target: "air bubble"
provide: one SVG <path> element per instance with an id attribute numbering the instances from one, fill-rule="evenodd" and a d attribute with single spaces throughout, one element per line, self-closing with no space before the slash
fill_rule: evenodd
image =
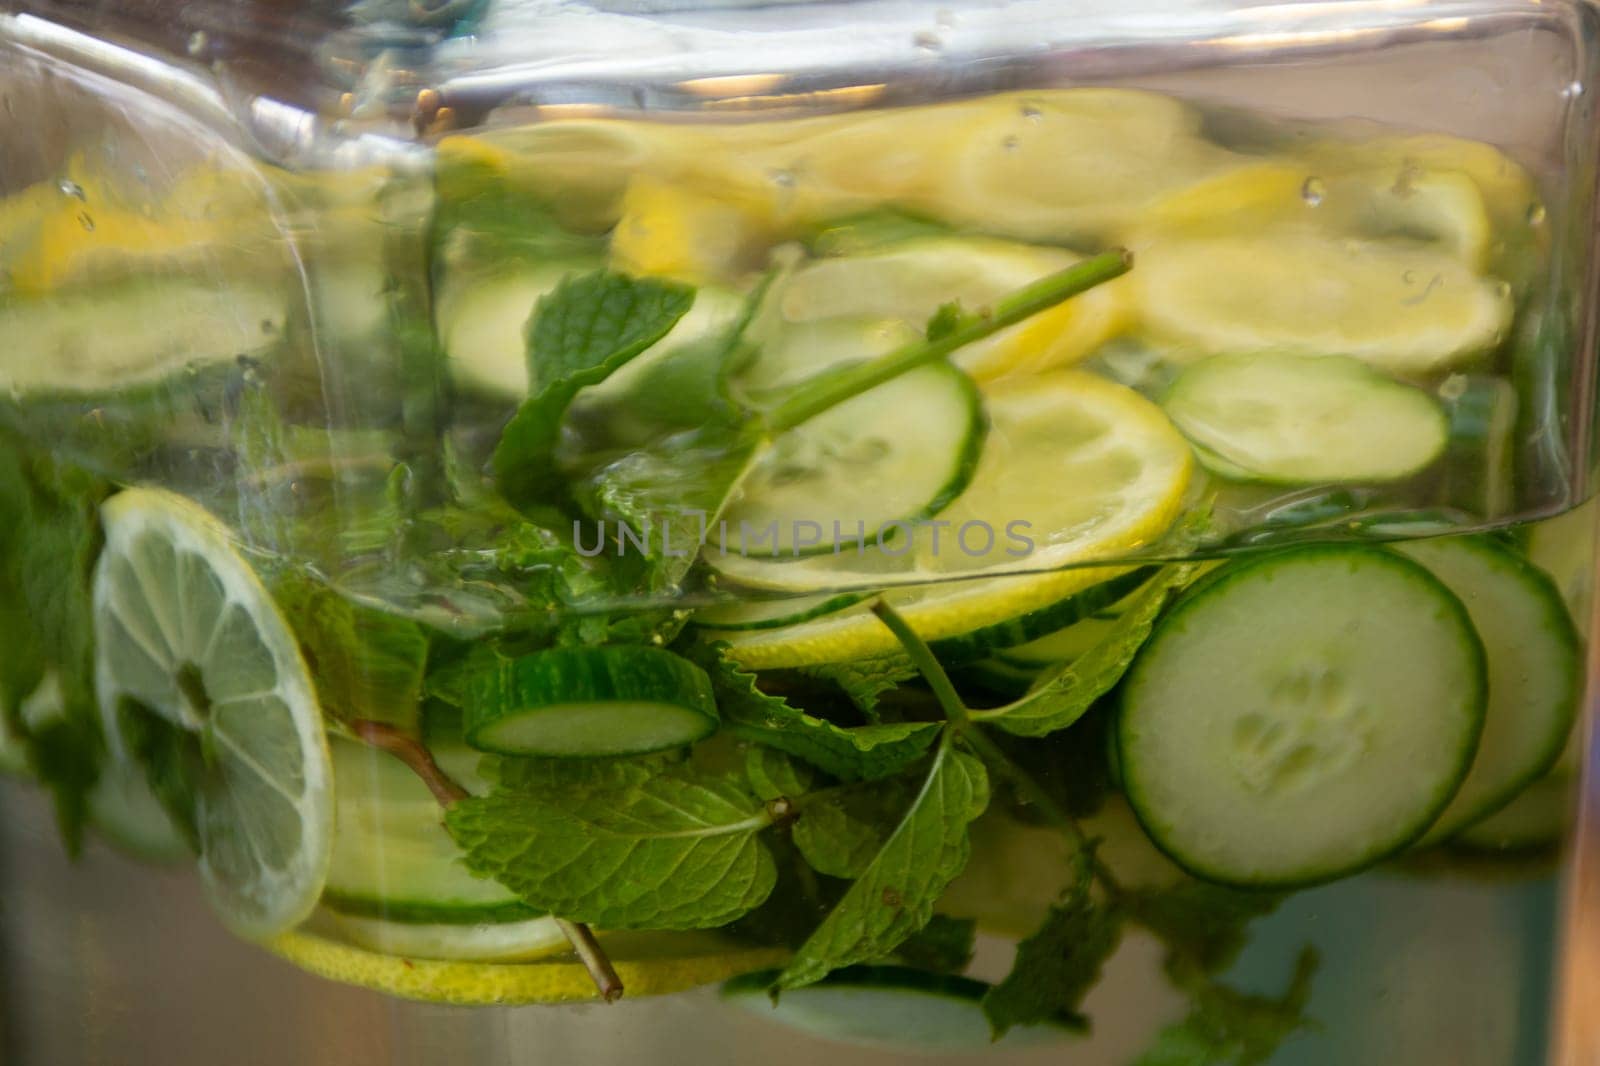
<path id="1" fill-rule="evenodd" d="M 1545 222 L 1547 215 L 1546 209 L 1542 203 L 1533 203 L 1528 209 L 1526 215 L 1527 222 L 1531 226 L 1540 226 Z"/>
<path id="2" fill-rule="evenodd" d="M 917 31 L 912 38 L 913 47 L 926 52 L 937 52 L 942 50 L 944 43 L 942 38 L 936 31 Z"/>
<path id="3" fill-rule="evenodd" d="M 1407 285 L 1413 285 L 1416 281 L 1416 273 L 1412 270 L 1405 270 L 1402 274 L 1402 282 Z"/>
<path id="4" fill-rule="evenodd" d="M 1042 118 L 1042 113 L 1039 108 L 1029 105 L 1024 105 L 1020 112 L 1023 119 L 1028 122 L 1036 124 L 1040 122 Z"/>
<path id="5" fill-rule="evenodd" d="M 82 186 L 70 179 L 62 178 L 57 183 L 57 188 L 64 195 L 83 201 L 87 199 L 86 193 Z"/>
<path id="6" fill-rule="evenodd" d="M 1315 207 L 1320 206 L 1326 194 L 1325 183 L 1318 177 L 1312 176 L 1306 178 L 1301 187 L 1300 192 L 1301 198 L 1308 206 Z"/>
<path id="7" fill-rule="evenodd" d="M 200 56 L 206 49 L 209 42 L 207 34 L 203 31 L 195 31 L 188 36 L 186 47 L 189 56 Z"/>
<path id="8" fill-rule="evenodd" d="M 1576 80 L 1569 83 L 1561 92 L 1562 96 L 1569 99 L 1579 97 L 1584 93 L 1585 88 L 1582 82 Z"/>
<path id="9" fill-rule="evenodd" d="M 1443 381 L 1437 390 L 1441 400 L 1452 401 L 1459 399 L 1465 394 L 1468 384 L 1467 378 L 1460 374 L 1453 374 Z"/>
<path id="10" fill-rule="evenodd" d="M 1008 136 L 1002 140 L 1002 147 L 1005 151 L 1012 152 L 1018 150 L 1020 143 L 1020 139 L 1015 136 Z"/>
<path id="11" fill-rule="evenodd" d="M 792 170 L 786 169 L 776 169 L 769 172 L 769 176 L 773 183 L 778 186 L 784 188 L 792 188 L 796 183 L 796 177 Z"/>
<path id="12" fill-rule="evenodd" d="M 80 224 L 85 231 L 93 232 L 95 229 L 95 224 L 93 218 L 86 212 L 80 212 L 77 217 Z"/>

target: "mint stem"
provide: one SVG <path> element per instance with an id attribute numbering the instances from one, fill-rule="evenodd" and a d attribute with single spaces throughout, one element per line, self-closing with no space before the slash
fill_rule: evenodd
<path id="1" fill-rule="evenodd" d="M 927 644 L 892 606 L 880 599 L 873 603 L 872 610 L 894 635 L 925 680 L 954 731 L 971 746 L 985 764 L 1008 780 L 1019 795 L 1065 835 L 1076 851 L 1088 852 L 1090 844 L 1072 816 L 1025 770 L 1014 762 L 972 717 L 942 665 Z M 1122 890 L 1113 876 L 1098 860 L 1093 860 L 1094 873 L 1112 896 L 1120 895 Z"/>
<path id="2" fill-rule="evenodd" d="M 443 772 L 426 747 L 415 738 L 387 724 L 371 720 L 360 719 L 349 722 L 350 731 L 361 741 L 397 757 L 420 778 L 442 807 L 447 807 L 470 796 L 468 792 Z M 588 971 L 602 999 L 609 1004 L 621 997 L 624 990 L 623 982 L 590 928 L 585 924 L 556 918 L 557 924 Z"/>
<path id="3" fill-rule="evenodd" d="M 952 331 L 936 339 L 915 342 L 873 360 L 849 367 L 798 390 L 769 413 L 762 426 L 768 436 L 780 434 L 839 404 L 915 368 L 943 358 L 966 345 L 979 341 L 1127 272 L 1132 266 L 1132 253 L 1116 248 L 1034 282 L 999 301 L 990 313 L 964 321 Z"/>
<path id="4" fill-rule="evenodd" d="M 397 757 L 419 777 L 440 804 L 447 807 L 470 794 L 446 775 L 423 744 L 392 726 L 372 720 L 358 719 L 349 723 L 350 728 L 357 738 L 370 745 Z"/>

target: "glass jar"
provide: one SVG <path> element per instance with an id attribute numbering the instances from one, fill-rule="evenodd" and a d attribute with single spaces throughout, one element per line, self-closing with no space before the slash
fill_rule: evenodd
<path id="1" fill-rule="evenodd" d="M 7 818 L 0 825 L 1 1045 L 14 1062 L 886 1062 L 930 1050 L 957 1062 L 1580 1064 L 1600 1053 L 1589 1011 L 1596 861 L 1583 810 L 1594 559 L 1594 10 L 1583 2 L 793 3 L 366 1 L 350 5 L 36 3 L 0 16 L 0 602 L 0 695 Z"/>

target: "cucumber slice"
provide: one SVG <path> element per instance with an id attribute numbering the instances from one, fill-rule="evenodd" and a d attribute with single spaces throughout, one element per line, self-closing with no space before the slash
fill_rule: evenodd
<path id="1" fill-rule="evenodd" d="M 728 550 L 745 555 L 811 555 L 863 549 L 891 537 L 909 536 L 909 524 L 931 518 L 950 504 L 971 482 L 988 428 L 978 390 L 968 377 L 947 364 L 935 364 L 907 373 L 829 411 L 780 436 L 750 471 L 741 494 L 727 510 Z"/>
<path id="2" fill-rule="evenodd" d="M 52 294 L 48 300 L 0 300 L 0 336 L 6 339 L 0 361 L 0 387 L 16 395 L 97 393 L 153 383 L 188 368 L 256 355 L 282 341 L 288 317 L 285 294 L 257 286 L 221 285 L 203 279 L 163 278 Z"/>
<path id="3" fill-rule="evenodd" d="M 1195 876 L 1241 886 L 1288 886 L 1329 880 L 1369 866 L 1408 845 L 1430 827 L 1464 780 L 1483 728 L 1487 685 L 1484 649 L 1460 601 L 1422 566 L 1383 548 L 1350 545 L 1322 545 L 1285 550 L 1221 567 L 1185 596 L 1159 623 L 1128 673 L 1116 731 L 1125 794 L 1153 841 Z"/>
<path id="4" fill-rule="evenodd" d="M 1450 804 L 1419 843 L 1433 844 L 1488 815 L 1553 766 L 1569 736 L 1583 691 L 1583 646 L 1558 592 L 1549 577 L 1517 555 L 1486 539 L 1458 537 L 1402 543 L 1396 549 L 1425 567 L 1462 601 L 1487 650 L 1488 696 L 1484 730 L 1470 771 Z"/>
<path id="5" fill-rule="evenodd" d="M 539 299 L 553 291 L 565 276 L 593 268 L 584 263 L 558 263 L 489 275 L 465 269 L 448 275 L 441 287 L 436 314 L 437 331 L 446 355 L 451 376 L 459 385 L 496 396 L 516 399 L 526 394 L 528 386 L 525 328 Z"/>
<path id="6" fill-rule="evenodd" d="M 758 346 L 753 360 L 738 371 L 732 384 L 739 394 L 758 406 L 783 396 L 791 387 L 826 370 L 845 364 L 874 358 L 919 340 L 923 334 L 909 323 L 899 319 L 865 315 L 847 315 L 802 322 L 774 322 L 775 315 L 765 312 L 752 325 L 751 334 Z"/>
<path id="7" fill-rule="evenodd" d="M 1518 413 L 1517 389 L 1503 378 L 1478 375 L 1451 375 L 1437 390 L 1448 414 L 1449 440 L 1442 468 L 1444 479 L 1443 495 L 1448 504 L 1490 520 L 1510 513 L 1514 503 L 1513 437 Z"/>
<path id="8" fill-rule="evenodd" d="M 485 962 L 525 961 L 561 953 L 569 946 L 555 918 L 544 916 L 515 921 L 467 924 L 453 923 L 436 924 L 390 921 L 341 913 L 333 913 L 334 925 L 345 939 L 359 946 L 398 957 Z"/>
<path id="9" fill-rule="evenodd" d="M 478 750 L 502 754 L 565 757 L 597 757 L 639 754 L 688 745 L 711 734 L 719 724 L 710 682 L 704 671 L 672 653 L 650 647 L 614 646 L 551 649 L 508 661 L 470 681 L 463 710 L 466 741 Z"/>
<path id="10" fill-rule="evenodd" d="M 1432 463 L 1445 448 L 1449 427 L 1442 411 L 1426 393 L 1388 378 L 1355 359 L 1339 356 L 1312 357 L 1268 354 L 1214 356 L 1186 368 L 1170 388 L 1163 407 L 1195 448 L 1202 462 L 1223 477 L 1283 484 L 1390 481 L 1410 476 Z"/>
<path id="11" fill-rule="evenodd" d="M 1157 569 L 1147 566 L 1120 571 L 1107 567 L 1108 577 L 1049 605 L 954 636 L 930 641 L 931 648 L 945 663 L 960 663 L 982 658 L 997 649 L 1010 649 L 1059 630 L 1088 620 L 1134 593 Z"/>
<path id="12" fill-rule="evenodd" d="M 1505 806 L 1481 820 L 1461 830 L 1451 841 L 1451 846 L 1474 851 L 1500 852 L 1533 850 L 1557 845 L 1565 836 L 1573 820 L 1575 781 L 1571 774 L 1555 772 L 1535 780 Z"/>
<path id="13" fill-rule="evenodd" d="M 899 966 L 859 965 L 838 969 L 818 983 L 786 991 L 775 1002 L 768 992 L 779 972 L 774 970 L 741 975 L 723 984 L 722 999 L 750 1013 L 821 1038 L 866 1047 L 905 1051 L 969 1051 L 1036 1046 L 1082 1034 L 1082 1024 L 1064 1016 L 1058 1021 L 1012 1028 L 1000 1041 L 994 1041 L 980 1002 L 991 985 L 965 976 L 935 974 Z"/>
<path id="14" fill-rule="evenodd" d="M 867 593 L 853 592 L 712 605 L 696 611 L 691 621 L 696 625 L 708 628 L 734 631 L 772 629 L 807 621 L 858 604 L 868 597 Z"/>
<path id="15" fill-rule="evenodd" d="M 329 741 L 335 780 L 335 832 L 332 861 L 323 896 L 324 905 L 344 913 L 385 918 L 396 922 L 455 923 L 524 920 L 539 914 L 498 883 L 471 875 L 461 861 L 461 851 L 442 823 L 443 810 L 419 778 L 395 757 L 363 744 L 335 737 Z"/>

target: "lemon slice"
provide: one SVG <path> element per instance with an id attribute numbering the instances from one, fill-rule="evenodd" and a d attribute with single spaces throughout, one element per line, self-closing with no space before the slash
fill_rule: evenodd
<path id="1" fill-rule="evenodd" d="M 1316 231 L 1328 237 L 1397 238 L 1424 243 L 1455 256 L 1474 270 L 1483 271 L 1489 258 L 1493 225 L 1478 187 L 1464 172 L 1411 167 L 1402 171 L 1368 166 L 1352 169 L 1349 161 L 1320 160 L 1320 164 L 1291 158 L 1245 164 L 1216 173 L 1161 198 L 1142 216 L 1137 232 L 1128 238 L 1136 249 L 1169 240 L 1265 233 L 1283 235 L 1298 229 Z"/>
<path id="2" fill-rule="evenodd" d="M 943 303 L 957 302 L 969 313 L 979 312 L 1017 289 L 1078 262 L 1080 257 L 1063 250 L 983 238 L 934 237 L 906 240 L 874 253 L 816 260 L 797 269 L 783 284 L 775 299 L 782 319 L 793 327 L 836 320 L 897 321 L 918 332 Z M 1125 283 L 1119 279 L 1092 289 L 957 353 L 952 361 L 980 381 L 1018 372 L 1037 372 L 1078 361 L 1122 330 L 1128 319 Z"/>
<path id="3" fill-rule="evenodd" d="M 798 559 L 746 557 L 708 547 L 706 561 L 723 576 L 749 586 L 802 593 L 852 588 L 894 587 L 887 596 L 925 639 L 937 640 L 966 633 L 1048 605 L 1115 576 L 1125 568 L 1090 563 L 1112 563 L 1158 538 L 1178 516 L 1193 467 L 1190 448 L 1159 409 L 1133 390 L 1078 370 L 992 382 L 985 395 L 992 427 L 971 484 L 937 519 L 947 524 L 936 541 L 928 527 L 904 540 Z M 733 655 L 746 666 L 761 668 L 831 662 L 889 653 L 899 648 L 893 636 L 863 604 L 785 628 L 728 633 Z"/>
<path id="4" fill-rule="evenodd" d="M 1137 225 L 1146 209 L 1164 194 L 1236 162 L 1237 157 L 1200 136 L 1200 115 L 1173 97 L 1122 89 L 1074 89 L 993 97 L 983 103 L 987 110 L 981 121 L 962 128 L 960 145 L 940 172 L 943 179 L 936 193 L 918 206 L 949 221 L 1034 239 L 1063 239 L 1089 234 L 1107 236 Z"/>
<path id="5" fill-rule="evenodd" d="M 227 530 L 202 508 L 174 494 L 154 489 L 129 489 L 111 498 L 101 509 L 106 542 L 94 574 L 97 691 L 112 752 L 120 761 L 137 762 L 154 734 L 166 756 L 157 770 L 169 786 L 181 783 L 200 850 L 199 866 L 206 895 L 225 924 L 245 937 L 266 938 L 294 926 L 311 912 L 321 891 L 331 855 L 333 811 L 329 757 L 313 685 L 294 639 L 259 579 L 231 545 Z"/>
<path id="6" fill-rule="evenodd" d="M 413 1000 L 458 1005 L 558 1004 L 599 999 L 587 970 L 578 962 L 481 963 L 410 958 L 381 954 L 301 931 L 278 936 L 265 945 L 269 950 L 302 969 L 325 978 Z M 635 959 L 613 950 L 612 960 L 628 997 L 668 994 L 720 981 L 744 973 L 782 964 L 790 954 L 783 949 L 738 947 L 696 938 L 683 954 L 668 954 L 669 946 Z"/>
<path id="7" fill-rule="evenodd" d="M 731 280 L 761 266 L 765 251 L 778 233 L 768 206 L 752 197 L 732 197 L 704 192 L 694 187 L 645 174 L 635 175 L 621 201 L 621 217 L 612 233 L 610 249 L 613 268 L 639 276 L 661 276 L 698 284 Z"/>
<path id="8" fill-rule="evenodd" d="M 1145 250 L 1130 277 L 1144 332 L 1171 358 L 1184 361 L 1212 354 L 1262 352 L 1307 355 L 1345 354 L 1399 375 L 1421 375 L 1443 369 L 1490 348 L 1503 338 L 1513 310 L 1509 286 L 1479 277 L 1455 256 L 1399 242 L 1336 240 L 1310 233 L 1293 232 L 1163 243 Z"/>

